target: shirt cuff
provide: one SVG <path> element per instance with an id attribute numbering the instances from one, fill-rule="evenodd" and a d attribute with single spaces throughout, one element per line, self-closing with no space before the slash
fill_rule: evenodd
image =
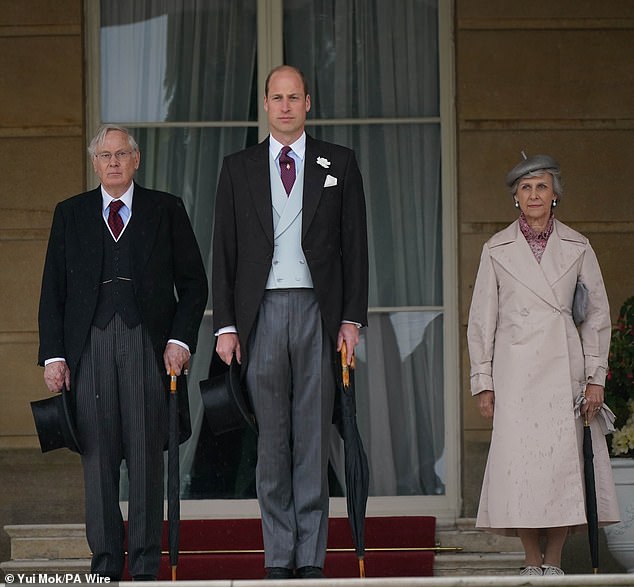
<path id="1" fill-rule="evenodd" d="M 341 324 L 352 324 L 356 326 L 360 329 L 362 326 L 362 324 L 357 322 L 346 320 L 342 320 Z"/>
<path id="2" fill-rule="evenodd" d="M 215 336 L 218 336 L 222 334 L 231 333 L 237 333 L 237 329 L 235 325 L 231 325 L 229 326 L 223 327 L 219 329 L 219 330 L 215 332 Z"/>
<path id="3" fill-rule="evenodd" d="M 65 358 L 57 357 L 53 358 L 51 358 L 44 361 L 44 366 L 47 366 L 52 363 L 57 362 L 65 362 Z"/>
<path id="4" fill-rule="evenodd" d="M 169 338 L 168 343 L 173 343 L 184 348 L 189 352 L 190 352 L 189 346 L 186 344 L 178 340 L 174 339 L 170 339 Z"/>

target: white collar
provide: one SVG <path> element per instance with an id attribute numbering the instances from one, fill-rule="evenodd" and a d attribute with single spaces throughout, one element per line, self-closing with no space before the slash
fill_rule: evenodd
<path id="1" fill-rule="evenodd" d="M 127 206 L 130 211 L 132 210 L 132 205 L 134 186 L 134 182 L 132 182 L 130 186 L 126 191 L 119 199 Z M 105 211 L 114 199 L 110 194 L 109 195 L 103 186 L 101 184 L 102 204 L 102 211 Z"/>
<path id="2" fill-rule="evenodd" d="M 298 156 L 303 161 L 305 156 L 306 144 L 306 134 L 304 131 L 296 141 L 289 145 L 294 154 Z M 280 152 L 284 145 L 281 143 L 270 134 L 269 141 L 269 149 L 272 157 L 275 161 L 279 156 Z"/>

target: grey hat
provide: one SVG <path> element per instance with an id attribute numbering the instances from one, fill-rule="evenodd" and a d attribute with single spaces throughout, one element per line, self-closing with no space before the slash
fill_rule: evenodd
<path id="1" fill-rule="evenodd" d="M 560 167 L 557 161 L 548 155 L 539 154 L 525 159 L 521 161 L 507 174 L 506 179 L 507 186 L 512 187 L 513 185 L 518 179 L 531 172 L 544 169 L 545 170 L 552 170 L 556 173 L 559 173 Z"/>

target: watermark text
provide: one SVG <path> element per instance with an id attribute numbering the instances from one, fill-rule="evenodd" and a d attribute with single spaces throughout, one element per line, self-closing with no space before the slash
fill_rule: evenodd
<path id="1" fill-rule="evenodd" d="M 71 584 L 94 583 L 111 583 L 110 577 L 106 577 L 93 573 L 15 573 L 15 574 L 5 574 L 5 582 L 7 585 L 12 584 Z"/>

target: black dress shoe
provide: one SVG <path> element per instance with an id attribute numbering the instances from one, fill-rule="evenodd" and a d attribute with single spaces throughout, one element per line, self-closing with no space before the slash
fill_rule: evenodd
<path id="1" fill-rule="evenodd" d="M 133 577 L 133 581 L 156 581 L 157 579 L 154 575 L 144 574 L 139 574 L 141 575 L 136 575 Z"/>
<path id="2" fill-rule="evenodd" d="M 290 569 L 282 567 L 267 567 L 266 572 L 265 579 L 270 580 L 289 579 L 293 578 L 293 571 Z"/>
<path id="3" fill-rule="evenodd" d="M 323 570 L 319 567 L 313 566 L 305 566 L 297 569 L 296 573 L 298 578 L 306 579 L 319 578 L 324 578 Z"/>

